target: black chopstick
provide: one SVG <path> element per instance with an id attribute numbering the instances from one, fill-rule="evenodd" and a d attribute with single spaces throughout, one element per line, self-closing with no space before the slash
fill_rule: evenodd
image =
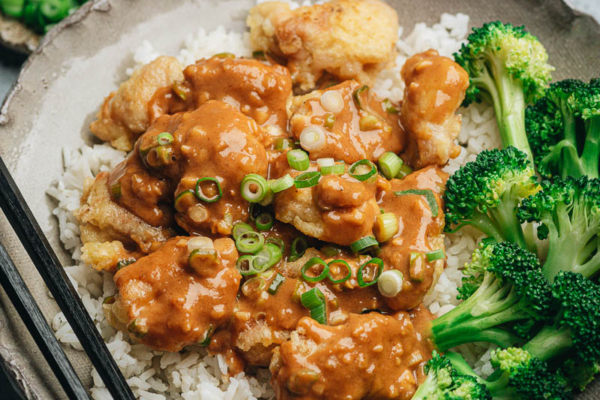
<path id="1" fill-rule="evenodd" d="M 42 313 L 17 269 L 4 247 L 0 243 L 0 283 L 50 366 L 70 400 L 90 400 L 87 392 L 54 335 L 53 331 L 47 323 Z"/>
<path id="2" fill-rule="evenodd" d="M 120 371 L 77 293 L 71 284 L 59 260 L 29 208 L 1 157 L 0 158 L 0 205 L 13 228 L 73 330 L 110 393 L 115 400 L 135 400 L 133 393 Z"/>

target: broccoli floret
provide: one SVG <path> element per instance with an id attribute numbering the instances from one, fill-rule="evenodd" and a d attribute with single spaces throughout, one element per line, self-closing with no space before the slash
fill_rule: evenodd
<path id="1" fill-rule="evenodd" d="M 459 374 L 452 366 L 450 362 L 445 356 L 441 355 L 434 351 L 432 357 L 425 366 L 426 380 L 419 387 L 415 394 L 413 395 L 412 400 L 492 400 L 489 392 L 483 384 L 478 383 L 477 379 L 472 376 Z"/>
<path id="2" fill-rule="evenodd" d="M 529 320 L 544 321 L 550 318 L 552 301 L 550 286 L 547 280 L 543 275 L 537 257 L 513 243 L 503 242 L 494 244 L 483 244 L 474 253 L 472 263 L 466 265 L 465 274 L 470 275 L 462 280 L 468 284 L 468 289 L 464 291 L 465 285 L 460 290 L 460 297 L 467 299 L 448 313 L 433 321 L 431 325 L 431 337 L 437 348 L 442 351 L 461 344 L 475 342 L 490 342 L 502 347 L 507 347 L 526 340 L 508 329 L 513 324 Z"/>
<path id="3" fill-rule="evenodd" d="M 578 177 L 586 175 L 592 178 L 599 178 L 600 158 L 600 79 L 592 80 L 589 84 L 575 79 L 569 79 L 551 84 L 544 97 L 526 109 L 525 120 L 529 142 L 533 151 L 535 162 L 539 173 L 545 177 L 559 176 L 564 177 L 569 176 Z"/>
<path id="4" fill-rule="evenodd" d="M 591 364 L 587 363 L 581 363 L 574 359 L 568 359 L 561 368 L 561 370 L 572 388 L 582 391 L 592 382 L 597 374 L 600 373 L 600 362 L 598 360 Z"/>
<path id="5" fill-rule="evenodd" d="M 552 286 L 552 292 L 555 308 L 555 318 L 552 324 L 544 326 L 537 335 L 522 347 L 537 358 L 554 363 L 559 363 L 568 359 L 575 359 L 577 363 L 586 368 L 593 367 L 600 358 L 600 287 L 596 284 L 582 275 L 571 272 L 560 272 Z"/>
<path id="6" fill-rule="evenodd" d="M 496 370 L 488 379 L 483 379 L 476 375 L 463 358 L 455 353 L 448 353 L 447 357 L 451 362 L 453 367 L 460 373 L 473 376 L 489 390 L 493 400 L 564 400 L 571 399 L 572 393 L 565 379 L 560 372 L 551 372 L 547 363 L 531 356 L 528 352 L 518 348 L 510 348 L 503 350 L 497 350 L 492 353 L 491 361 Z"/>
<path id="7" fill-rule="evenodd" d="M 600 271 L 600 179 L 589 179 L 584 176 L 576 179 L 568 176 L 565 180 L 556 177 L 554 182 L 546 181 L 542 182 L 542 190 L 533 196 L 523 200 L 518 212 L 519 220 L 543 223 L 538 228 L 538 238 L 543 239 L 549 238 L 549 250 L 542 270 L 551 283 L 560 270 L 580 273 L 587 277 L 592 277 Z"/>
<path id="8" fill-rule="evenodd" d="M 529 166 L 525 154 L 512 146 L 505 149 L 484 150 L 477 157 L 475 161 L 468 163 L 453 174 L 447 182 L 444 198 L 446 206 L 446 231 L 453 232 L 466 225 L 472 225 L 487 235 L 494 238 L 498 241 L 508 241 L 516 243 L 522 247 L 533 251 L 535 247 L 532 238 L 526 238 L 516 212 L 521 200 L 535 193 L 539 190 L 533 167 Z"/>
<path id="9" fill-rule="evenodd" d="M 555 69 L 547 63 L 548 57 L 545 49 L 536 37 L 525 31 L 524 27 L 517 27 L 497 21 L 485 24 L 480 28 L 475 28 L 468 38 L 468 42 L 462 46 L 459 52 L 454 54 L 455 60 L 469 73 L 470 85 L 466 94 L 464 106 L 473 101 L 484 101 L 493 104 L 504 147 L 514 146 L 527 154 L 529 161 L 533 161 L 525 130 L 525 106 L 541 97 L 551 78 L 551 72 Z"/>

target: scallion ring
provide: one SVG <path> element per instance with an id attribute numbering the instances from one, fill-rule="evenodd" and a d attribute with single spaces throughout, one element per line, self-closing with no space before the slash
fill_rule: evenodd
<path id="1" fill-rule="evenodd" d="M 268 243 L 262 247 L 259 252 L 255 253 L 255 257 L 253 261 L 253 268 L 260 272 L 268 271 L 267 270 L 278 263 L 282 259 L 283 255 L 280 249 L 276 244 Z"/>
<path id="2" fill-rule="evenodd" d="M 403 164 L 402 159 L 392 152 L 385 152 L 378 160 L 379 169 L 386 179 L 390 180 L 393 179 L 398 173 Z"/>
<path id="3" fill-rule="evenodd" d="M 330 272 L 329 273 L 329 279 L 333 284 L 337 284 L 345 282 L 351 278 L 352 271 L 349 265 L 345 260 L 337 259 L 329 262 L 328 264 Z M 342 278 L 338 279 L 334 279 L 332 275 L 332 269 L 334 265 L 342 265 L 347 271 L 347 272 Z"/>
<path id="4" fill-rule="evenodd" d="M 373 229 L 376 238 L 379 243 L 385 242 L 393 238 L 397 234 L 399 230 L 399 226 L 398 217 L 393 213 L 385 213 L 377 215 Z"/>
<path id="5" fill-rule="evenodd" d="M 396 269 L 383 272 L 379 278 L 378 283 L 378 288 L 381 294 L 385 297 L 394 297 L 401 292 L 404 279 L 403 273 Z"/>
<path id="6" fill-rule="evenodd" d="M 313 257 L 305 263 L 301 270 L 301 274 L 304 279 L 309 282 L 319 282 L 327 278 L 329 274 L 329 265 L 324 261 L 320 258 L 317 257 Z M 314 266 L 322 266 L 322 270 L 321 273 L 315 276 L 311 276 L 307 274 Z"/>
<path id="7" fill-rule="evenodd" d="M 287 159 L 290 166 L 292 168 L 299 171 L 304 171 L 308 169 L 310 165 L 309 157 L 307 153 L 299 149 L 289 150 L 287 154 Z"/>
<path id="8" fill-rule="evenodd" d="M 389 99 L 385 98 L 387 99 L 383 100 L 382 105 L 383 109 L 388 113 L 392 114 L 396 114 L 399 112 L 397 108 L 393 106 L 392 102 Z"/>
<path id="9" fill-rule="evenodd" d="M 368 92 L 369 87 L 367 86 L 362 86 L 362 87 L 353 92 L 353 98 L 355 102 L 358 109 L 360 110 L 364 110 L 365 108 L 364 104 L 363 104 L 361 96 L 363 92 Z"/>
<path id="10" fill-rule="evenodd" d="M 293 148 L 295 147 L 295 143 L 291 139 L 285 138 L 278 138 L 275 143 L 275 150 L 285 150 L 289 148 Z"/>
<path id="11" fill-rule="evenodd" d="M 445 253 L 443 249 L 437 249 L 437 250 L 430 252 L 426 253 L 426 257 L 428 262 L 430 262 L 438 260 L 445 258 Z"/>
<path id="12" fill-rule="evenodd" d="M 257 174 L 247 174 L 242 180 L 240 189 L 242 197 L 246 200 L 252 203 L 257 203 L 264 199 L 267 193 L 268 187 L 267 182 L 265 178 Z"/>
<path id="13" fill-rule="evenodd" d="M 341 164 L 336 164 L 329 166 L 322 166 L 320 169 L 322 175 L 343 175 L 345 172 L 345 163 L 342 162 Z"/>
<path id="14" fill-rule="evenodd" d="M 372 236 L 366 236 L 352 243 L 351 246 L 352 251 L 356 253 L 361 253 L 369 250 L 374 247 L 378 247 L 379 246 L 379 242 Z"/>
<path id="15" fill-rule="evenodd" d="M 268 237 L 265 242 L 266 243 L 270 243 L 276 245 L 280 250 L 282 254 L 285 250 L 285 244 L 283 240 L 275 237 Z"/>
<path id="16" fill-rule="evenodd" d="M 379 258 L 372 258 L 361 265 L 358 270 L 357 275 L 357 279 L 359 287 L 367 287 L 376 284 L 383 271 L 384 265 L 383 261 Z M 365 281 L 365 269 L 370 265 L 375 265 L 377 268 L 375 275 L 369 282 Z"/>
<path id="17" fill-rule="evenodd" d="M 174 140 L 173 136 L 168 132 L 161 132 L 157 137 L 157 141 L 159 145 L 166 145 L 171 144 Z"/>
<path id="18" fill-rule="evenodd" d="M 377 168 L 370 160 L 366 159 L 362 159 L 352 164 L 349 169 L 349 175 L 356 179 L 360 181 L 365 181 L 373 176 L 377 173 Z"/>
<path id="19" fill-rule="evenodd" d="M 317 161 L 318 166 L 321 168 L 325 167 L 326 166 L 332 166 L 335 164 L 335 160 L 332 158 L 319 158 Z"/>
<path id="20" fill-rule="evenodd" d="M 407 165 L 408 164 L 403 164 L 400 169 L 398 173 L 396 174 L 395 178 L 400 179 L 401 179 L 413 172 L 412 168 Z"/>
<path id="21" fill-rule="evenodd" d="M 246 256 L 239 257 L 236 262 L 236 267 L 239 273 L 243 276 L 247 276 L 256 274 L 261 271 L 256 270 L 254 266 L 254 262 L 255 256 L 251 255 L 244 255 Z"/>
<path id="22" fill-rule="evenodd" d="M 338 113 L 343 110 L 344 104 L 344 100 L 342 95 L 339 91 L 335 90 L 328 90 L 323 93 L 321 97 L 320 102 L 324 110 L 333 113 Z"/>
<path id="23" fill-rule="evenodd" d="M 258 232 L 252 231 L 246 231 L 241 234 L 236 240 L 236 247 L 240 252 L 245 253 L 254 253 L 258 251 L 263 247 L 264 243 L 264 236 Z"/>
<path id="24" fill-rule="evenodd" d="M 272 227 L 274 223 L 274 219 L 272 214 L 267 212 L 266 212 L 259 214 L 255 221 L 256 226 L 259 231 L 268 231 Z"/>
<path id="25" fill-rule="evenodd" d="M 259 203 L 261 205 L 266 207 L 272 203 L 274 197 L 274 193 L 272 189 L 271 190 L 271 186 L 275 180 L 268 180 L 267 183 L 267 189 L 266 193 L 264 197 Z"/>
<path id="26" fill-rule="evenodd" d="M 276 180 L 270 185 L 271 189 L 274 193 L 278 193 L 291 187 L 294 186 L 294 179 L 288 174 L 285 175 L 285 176 Z"/>
<path id="27" fill-rule="evenodd" d="M 219 182 L 216 178 L 210 177 L 205 177 L 197 180 L 195 188 L 195 194 L 198 199 L 202 201 L 210 203 L 218 201 L 222 196 L 222 190 Z M 202 182 L 212 182 L 216 187 L 216 192 L 218 193 L 211 195 L 213 196 L 208 197 L 204 195 L 204 191 L 201 186 Z"/>
<path id="28" fill-rule="evenodd" d="M 299 138 L 301 146 L 308 151 L 319 150 L 326 144 L 326 136 L 324 131 L 320 127 L 316 126 L 309 126 L 302 131 Z"/>
<path id="29" fill-rule="evenodd" d="M 327 318 L 326 307 L 325 303 L 311 309 L 310 310 L 310 317 L 316 321 L 320 324 L 325 325 L 327 324 Z"/>
<path id="30" fill-rule="evenodd" d="M 247 297 L 252 298 L 257 298 L 265 290 L 266 286 L 266 282 L 264 278 L 257 276 L 248 280 L 243 284 L 241 289 L 243 294 Z"/>
<path id="31" fill-rule="evenodd" d="M 405 195 L 420 195 L 425 197 L 430 208 L 433 217 L 437 217 L 439 212 L 439 208 L 433 192 L 432 190 L 426 189 L 421 190 L 419 189 L 408 189 L 410 190 L 397 191 L 393 193 L 398 196 Z"/>
<path id="32" fill-rule="evenodd" d="M 232 231 L 232 233 L 234 240 L 237 240 L 239 236 L 246 232 L 250 232 L 254 230 L 253 229 L 249 224 L 241 222 L 238 222 L 234 224 Z"/>
<path id="33" fill-rule="evenodd" d="M 285 278 L 282 274 L 278 273 L 277 274 L 271 283 L 268 289 L 268 291 L 271 295 L 275 295 L 280 286 L 284 283 L 285 279 Z"/>
<path id="34" fill-rule="evenodd" d="M 177 195 L 174 202 L 174 206 L 177 212 L 183 212 L 189 207 L 184 207 L 187 202 L 191 206 L 197 202 L 195 191 L 190 189 L 191 190 L 186 190 L 182 192 Z"/>
<path id="35" fill-rule="evenodd" d="M 306 239 L 303 237 L 298 237 L 293 240 L 290 253 L 289 260 L 291 262 L 295 261 L 302 257 L 306 251 L 308 246 Z"/>
<path id="36" fill-rule="evenodd" d="M 310 171 L 301 174 L 295 178 L 294 183 L 297 188 L 306 188 L 311 187 L 317 185 L 321 177 L 321 173 L 318 171 Z"/>
<path id="37" fill-rule="evenodd" d="M 306 292 L 301 295 L 301 303 L 305 308 L 312 309 L 321 305 L 325 303 L 325 297 L 321 290 L 315 287 L 310 290 Z"/>
<path id="38" fill-rule="evenodd" d="M 328 129 L 332 129 L 334 127 L 335 123 L 335 119 L 336 119 L 334 114 L 327 114 L 324 121 L 324 127 Z"/>

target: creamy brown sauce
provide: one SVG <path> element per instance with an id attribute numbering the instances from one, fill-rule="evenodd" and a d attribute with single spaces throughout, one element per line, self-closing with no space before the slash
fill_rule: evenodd
<path id="1" fill-rule="evenodd" d="M 80 220 L 89 239 L 88 252 L 113 250 L 108 265 L 97 269 L 115 270 L 117 261 L 130 256 L 139 260 L 117 271 L 114 278 L 118 291 L 115 301 L 104 304 L 110 323 L 157 350 L 178 351 L 188 345 L 201 344 L 226 357 L 233 375 L 249 366 L 270 366 L 278 399 L 409 399 L 424 378 L 423 367 L 433 350 L 426 334 L 431 316 L 420 303 L 443 269 L 444 261 L 427 262 L 425 253 L 443 248 L 444 215 L 441 198 L 447 177 L 436 165 L 446 163 L 460 118 L 454 114 L 464 92 L 464 74 L 450 60 L 428 51 L 409 60 L 402 72 L 409 92 L 403 105 L 384 102 L 355 81 L 349 81 L 293 99 L 290 73 L 287 67 L 221 55 L 188 66 L 177 80 L 170 75 L 164 87 L 144 87 L 139 73 L 123 90 L 145 94 L 135 105 L 143 131 L 129 157 L 109 174 L 100 174 L 93 187 L 85 192 Z M 318 171 L 316 159 L 328 157 L 347 162 L 344 174 L 322 176 L 315 186 L 303 188 L 292 187 L 276 194 L 264 211 L 273 213 L 277 220 L 262 236 L 284 242 L 283 259 L 263 274 L 242 277 L 235 266 L 240 256 L 231 237 L 235 222 L 246 222 L 256 229 L 249 202 L 240 196 L 243 177 L 251 173 L 275 180 L 289 174 L 293 179 L 305 171 L 292 170 L 287 160 L 287 150 L 274 150 L 275 138 L 299 140 L 304 129 L 317 127 L 325 134 L 325 145 L 311 150 L 309 171 Z M 387 180 L 378 174 L 362 182 L 349 174 L 349 164 L 365 158 L 375 162 L 385 152 L 403 153 L 412 164 L 423 168 L 402 179 Z M 397 269 L 405 276 L 401 292 L 391 299 L 381 295 L 376 284 L 360 288 L 357 270 L 373 256 L 383 260 L 384 270 Z M 371 255 L 353 254 L 348 247 L 355 241 L 374 234 L 374 225 L 382 210 L 399 218 L 399 232 Z M 350 280 L 335 284 L 328 279 L 310 283 L 300 270 L 311 257 L 319 257 L 327 263 L 337 258 L 349 263 Z M 316 287 L 325 295 L 326 325 L 319 325 L 301 303 L 302 294 Z M 214 249 L 191 261 L 188 235 L 171 238 L 175 226 L 209 241 Z M 290 258 L 292 241 L 305 234 L 308 250 L 297 261 Z M 430 190 L 439 209 L 436 217 L 425 196 L 417 194 L 398 196 L 393 192 L 406 190 Z M 273 294 L 268 290 L 280 273 L 285 279 Z M 129 228 L 119 230 L 118 222 L 127 218 Z M 332 267 L 330 273 L 341 278 L 344 271 Z M 115 215 L 110 225 L 97 220 Z M 365 274 L 367 282 L 373 275 L 369 268 Z M 108 132 L 119 141 L 118 130 Z M 103 112 L 112 104 L 109 96 Z M 159 137 L 170 139 L 159 144 Z"/>

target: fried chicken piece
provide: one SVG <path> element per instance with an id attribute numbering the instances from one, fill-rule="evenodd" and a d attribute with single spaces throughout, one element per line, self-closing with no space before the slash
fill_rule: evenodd
<path id="1" fill-rule="evenodd" d="M 144 132 L 151 123 L 148 104 L 158 89 L 165 86 L 170 86 L 175 82 L 183 79 L 183 66 L 173 57 L 162 56 L 136 70 L 128 80 L 122 83 L 117 91 L 110 94 L 105 100 L 97 115 L 97 120 L 91 123 L 90 128 L 91 132 L 102 140 L 110 142 L 112 146 L 119 150 L 130 151 L 138 136 Z"/>
<path id="2" fill-rule="evenodd" d="M 383 102 L 362 85 L 355 81 L 347 81 L 324 90 L 316 90 L 306 95 L 295 97 L 292 102 L 290 124 L 291 131 L 295 139 L 299 141 L 303 132 L 308 129 L 318 129 L 325 137 L 325 142 L 321 147 L 309 150 L 310 158 L 314 160 L 326 157 L 342 160 L 350 164 L 365 158 L 376 162 L 382 154 L 387 151 L 398 153 L 404 148 L 404 133 L 400 127 L 397 109 L 392 103 L 388 103 L 384 106 Z"/>
<path id="3" fill-rule="evenodd" d="M 114 278 L 118 291 L 113 304 L 106 304 L 104 308 L 110 323 L 118 329 L 128 331 L 141 342 L 157 350 L 177 352 L 188 345 L 197 344 L 208 345 L 214 332 L 227 324 L 232 315 L 241 277 L 235 266 L 238 255 L 234 242 L 230 239 L 218 239 L 213 241 L 205 237 L 176 237 L 171 239 L 153 253 L 117 271 Z"/>
<path id="4" fill-rule="evenodd" d="M 282 222 L 291 224 L 302 233 L 320 240 L 346 246 L 363 237 L 372 235 L 372 230 L 375 218 L 379 212 L 379 208 L 375 199 L 375 193 L 381 178 L 375 177 L 362 182 L 355 179 L 346 173 L 342 175 L 324 175 L 315 186 L 304 188 L 296 188 L 295 186 L 276 194 L 273 202 L 276 218 Z M 303 172 L 293 170 L 288 166 L 287 170 L 279 170 L 276 176 L 283 176 L 288 173 L 294 178 Z M 316 162 L 312 164 L 307 172 L 317 170 Z"/>
<path id="5" fill-rule="evenodd" d="M 372 76 L 381 69 L 384 64 L 392 60 L 398 32 L 398 19 L 395 10 L 383 2 L 376 0 L 334 0 L 327 3 L 301 7 L 292 11 L 287 3 L 279 2 L 267 2 L 258 5 L 251 10 L 246 22 L 250 29 L 250 38 L 253 49 L 272 53 L 287 58 L 293 82 L 303 93 L 313 89 L 325 72 L 329 73 L 341 80 L 354 79 L 366 84 L 370 83 Z"/>
<path id="6" fill-rule="evenodd" d="M 108 181 L 110 175 L 106 172 L 101 172 L 94 180 L 87 180 L 81 202 L 81 206 L 75 214 L 80 223 L 81 239 L 84 245 L 82 249 L 82 258 L 91 263 L 94 268 L 101 269 L 114 270 L 118 261 L 138 257 L 140 253 L 146 254 L 155 250 L 170 237 L 174 235 L 173 230 L 168 227 L 154 227 L 113 201 L 110 195 Z M 99 250 L 103 251 L 106 257 L 102 260 L 94 253 Z M 121 246 L 115 245 L 114 241 L 121 242 Z"/>
<path id="7" fill-rule="evenodd" d="M 383 259 L 385 270 L 393 269 L 398 270 L 403 274 L 404 279 L 401 291 L 395 297 L 385 297 L 387 306 L 394 310 L 407 310 L 417 306 L 436 282 L 444 267 L 444 259 L 428 262 L 425 253 L 440 249 L 444 250 L 444 206 L 441 198 L 448 175 L 436 167 L 430 166 L 410 174 L 402 180 L 396 179 L 390 181 L 391 187 L 378 201 L 380 207 L 388 213 L 394 213 L 399 219 L 399 232 L 390 240 L 382 245 L 379 258 Z M 407 191 L 417 190 L 431 193 L 437 207 L 432 208 L 425 194 L 410 194 L 396 195 L 396 192 Z"/>
<path id="8" fill-rule="evenodd" d="M 307 317 L 301 319 L 296 330 L 291 335 L 291 339 L 276 349 L 270 368 L 273 375 L 271 382 L 279 400 L 292 399 L 310 400 L 325 399 L 333 400 L 352 399 L 390 399 L 409 400 L 424 379 L 423 366 L 430 357 L 432 347 L 423 333 L 430 315 L 426 310 L 418 309 L 410 313 L 400 312 L 394 315 L 383 315 L 376 312 L 350 315 L 345 324 L 334 327 L 323 325 Z"/>
<path id="9" fill-rule="evenodd" d="M 287 68 L 277 64 L 271 65 L 252 59 L 235 58 L 217 55 L 211 58 L 199 60 L 194 64 L 187 66 L 183 73 L 185 80 L 174 85 L 160 90 L 152 101 L 151 112 L 154 118 L 164 114 L 173 114 L 177 112 L 194 110 L 210 100 L 219 100 L 227 103 L 236 108 L 245 115 L 251 117 L 266 131 L 273 137 L 287 136 L 288 113 L 287 109 L 292 93 L 292 84 L 290 74 Z"/>
<path id="10" fill-rule="evenodd" d="M 403 157 L 412 167 L 417 169 L 430 165 L 445 165 L 450 158 L 456 158 L 460 153 L 460 147 L 454 143 L 460 132 L 461 126 L 461 115 L 455 114 L 462 102 L 469 84 L 469 78 L 467 72 L 460 66 L 449 58 L 441 56 L 433 49 L 410 57 L 402 68 L 401 75 L 405 83 L 405 89 L 400 118 L 403 127 L 407 134 L 407 146 Z"/>

